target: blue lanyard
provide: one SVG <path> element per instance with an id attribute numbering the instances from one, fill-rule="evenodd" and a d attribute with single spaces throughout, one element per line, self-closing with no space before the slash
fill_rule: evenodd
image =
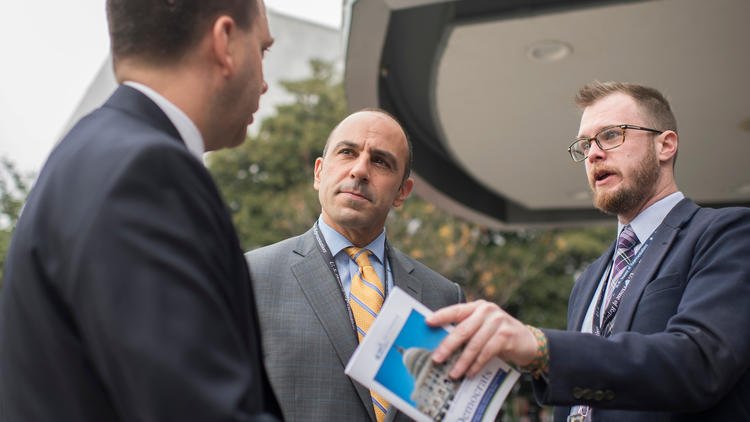
<path id="1" fill-rule="evenodd" d="M 618 279 L 617 279 L 611 293 L 611 299 L 608 305 L 603 320 L 601 317 L 601 309 L 606 293 L 606 283 L 602 288 L 595 307 L 592 325 L 592 332 L 596 335 L 607 337 L 611 334 L 613 324 L 615 316 L 627 287 L 632 277 L 634 269 L 653 239 L 653 234 L 643 245 Z"/>

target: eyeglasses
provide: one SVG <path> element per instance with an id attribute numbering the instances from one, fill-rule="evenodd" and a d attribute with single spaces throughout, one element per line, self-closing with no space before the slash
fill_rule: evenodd
<path id="1" fill-rule="evenodd" d="M 571 158 L 576 162 L 580 162 L 586 159 L 589 155 L 591 146 L 593 140 L 601 151 L 611 150 L 618 147 L 624 143 L 626 129 L 646 131 L 658 134 L 664 133 L 664 131 L 627 124 L 623 124 L 604 128 L 593 137 L 589 138 L 585 137 L 577 138 L 568 148 Z"/>

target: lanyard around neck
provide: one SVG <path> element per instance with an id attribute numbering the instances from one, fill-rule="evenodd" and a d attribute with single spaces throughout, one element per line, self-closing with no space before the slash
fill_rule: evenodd
<path id="1" fill-rule="evenodd" d="M 316 240 L 316 245 L 323 256 L 328 265 L 328 267 L 338 284 L 342 298 L 346 306 L 352 328 L 356 333 L 356 326 L 354 318 L 341 278 L 335 259 L 321 232 L 317 220 L 312 230 Z M 383 282 L 386 298 L 388 293 L 388 261 L 389 249 L 387 239 L 384 243 L 385 252 L 384 255 L 383 263 L 384 283 Z"/>
<path id="2" fill-rule="evenodd" d="M 603 285 L 596 303 L 592 324 L 592 332 L 596 335 L 608 337 L 611 333 L 615 316 L 630 280 L 632 279 L 633 271 L 653 239 L 653 234 L 642 246 L 617 280 L 609 280 L 616 282 L 610 295 L 610 300 L 603 318 L 601 316 L 601 308 L 606 295 L 607 285 Z"/>

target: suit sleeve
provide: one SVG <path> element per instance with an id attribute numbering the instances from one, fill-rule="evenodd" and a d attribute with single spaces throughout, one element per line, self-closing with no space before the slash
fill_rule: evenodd
<path id="1" fill-rule="evenodd" d="M 699 411 L 713 406 L 727 394 L 750 367 L 750 338 L 746 334 L 750 321 L 750 307 L 747 302 L 750 292 L 750 217 L 746 210 L 718 213 L 694 242 L 679 250 L 686 262 L 681 274 L 671 274 L 684 282 L 684 291 L 677 306 L 677 311 L 668 321 L 663 331 L 647 334 L 632 331 L 617 333 L 606 339 L 590 334 L 545 329 L 550 349 L 550 369 L 547 381 L 534 382 L 538 400 L 555 405 L 590 404 L 602 408 L 667 411 Z M 643 294 L 669 294 L 666 290 L 651 289 Z M 645 306 L 643 296 L 639 306 Z M 677 287 L 665 285 L 664 289 Z M 592 393 L 587 399 L 586 392 Z M 641 309 L 635 312 L 648 312 Z"/>
<path id="2" fill-rule="evenodd" d="M 174 148 L 156 147 L 130 158 L 120 167 L 116 168 L 98 209 L 91 210 L 90 223 L 71 247 L 74 283 L 67 295 L 95 370 L 124 420 L 154 421 L 175 420 L 267 420 L 265 415 L 252 414 L 258 409 L 251 402 L 257 395 L 262 376 L 250 362 L 251 356 L 242 319 L 246 317 L 238 284 L 244 279 L 233 273 L 226 259 L 241 252 L 232 248 L 232 227 L 222 215 L 225 211 L 207 172 L 190 155 L 175 153 Z"/>

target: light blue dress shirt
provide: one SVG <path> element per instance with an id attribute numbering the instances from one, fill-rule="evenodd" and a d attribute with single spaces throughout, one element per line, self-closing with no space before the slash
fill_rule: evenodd
<path id="1" fill-rule="evenodd" d="M 631 227 L 638 238 L 640 242 L 634 248 L 636 253 L 662 222 L 669 212 L 685 197 L 683 193 L 679 191 L 665 197 L 648 207 L 635 217 L 630 223 Z M 606 285 L 607 289 L 606 295 L 609 295 L 613 283 L 607 283 L 613 266 L 611 263 L 609 271 L 605 272 L 596 290 L 588 309 L 581 328 L 582 332 L 592 332 L 592 328 L 593 316 L 597 300 L 600 294 L 602 287 Z M 617 235 L 623 230 L 624 224 L 618 222 Z M 610 258 L 614 260 L 614 256 Z M 604 302 L 601 306 L 605 306 Z M 604 315 L 604 311 L 600 314 Z"/>
<path id="2" fill-rule="evenodd" d="M 678 191 L 663 198 L 650 206 L 635 217 L 630 223 L 631 227 L 638 238 L 639 242 L 634 248 L 636 253 L 662 222 L 669 212 L 684 198 L 684 194 Z M 593 317 L 597 301 L 602 288 L 606 286 L 605 298 L 609 296 L 614 283 L 607 283 L 612 271 L 613 262 L 610 262 L 609 271 L 605 271 L 593 296 L 582 324 L 580 332 L 591 333 L 592 330 Z M 572 406 L 570 415 L 576 415 L 582 406 Z M 625 225 L 618 222 L 617 233 L 618 238 Z M 604 308 L 607 300 L 603 300 L 602 307 Z M 614 253 L 610 260 L 614 261 Z M 605 314 L 602 308 L 602 318 Z"/>
<path id="3" fill-rule="evenodd" d="M 334 258 L 345 294 L 348 300 L 351 288 L 351 276 L 359 272 L 359 268 L 355 261 L 343 250 L 354 245 L 348 239 L 324 222 L 322 216 L 318 220 L 318 224 L 320 231 Z M 369 258 L 373 267 L 380 278 L 386 285 L 387 292 L 391 291 L 393 287 L 393 277 L 390 263 L 387 268 L 388 274 L 385 278 L 383 265 L 386 260 L 385 244 L 386 236 L 385 228 L 378 237 L 364 248 L 372 252 Z"/>

